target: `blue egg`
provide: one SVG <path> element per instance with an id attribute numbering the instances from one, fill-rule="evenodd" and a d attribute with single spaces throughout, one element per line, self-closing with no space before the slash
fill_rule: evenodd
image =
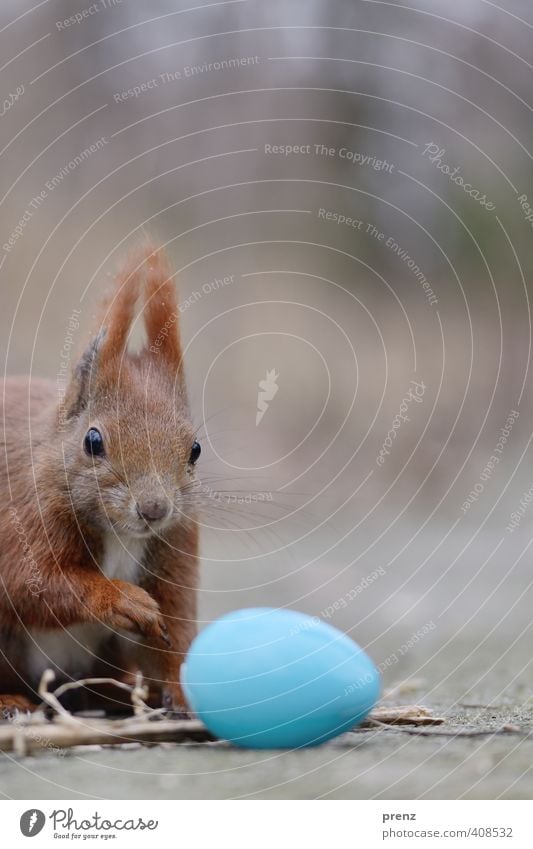
<path id="1" fill-rule="evenodd" d="M 181 681 L 189 706 L 215 736 L 226 739 L 239 746 L 254 748 L 292 748 L 319 744 L 353 727 L 363 719 L 375 704 L 380 694 L 380 675 L 371 660 L 357 644 L 337 629 L 316 618 L 295 611 L 266 608 L 255 608 L 236 611 L 221 617 L 203 630 L 192 643 L 181 671 Z"/>

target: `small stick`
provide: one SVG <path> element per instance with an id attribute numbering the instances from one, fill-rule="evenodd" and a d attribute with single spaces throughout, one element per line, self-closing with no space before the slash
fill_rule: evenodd
<path id="1" fill-rule="evenodd" d="M 52 696 L 57 699 L 66 692 L 88 685 L 103 684 L 112 684 L 122 689 L 132 693 L 133 688 L 129 685 L 111 678 L 105 678 L 89 678 L 81 679 L 63 684 L 53 691 Z M 41 690 L 38 691 L 41 695 Z M 55 710 L 57 708 L 53 705 Z"/>
<path id="2" fill-rule="evenodd" d="M 0 727 L 0 751 L 15 751 L 22 754 L 37 750 L 69 748 L 82 745 L 121 745 L 125 743 L 158 743 L 165 742 L 180 743 L 187 741 L 206 742 L 214 739 L 200 721 L 180 720 L 164 720 L 153 722 L 149 720 L 130 719 L 123 722 L 118 720 L 86 720 L 82 723 L 76 720 L 74 724 L 49 722 L 41 725 L 14 725 L 6 723 L 6 727 Z"/>
<path id="3" fill-rule="evenodd" d="M 166 709 L 153 709 L 148 706 L 145 701 L 148 697 L 148 688 L 144 685 L 142 673 L 138 672 L 133 686 L 112 678 L 87 678 L 65 683 L 51 693 L 48 690 L 48 685 L 55 676 L 51 670 L 46 670 L 42 677 L 39 692 L 42 697 L 46 699 L 47 703 L 62 716 L 66 714 L 73 719 L 72 714 L 64 709 L 57 700 L 66 692 L 88 686 L 102 684 L 110 684 L 129 693 L 133 707 L 133 712 L 135 716 L 159 714 Z"/>
<path id="4" fill-rule="evenodd" d="M 434 716 L 432 710 L 418 705 L 407 705 L 398 707 L 380 706 L 373 709 L 360 726 L 363 727 L 377 723 L 389 725 L 439 725 L 445 722 L 445 718 Z"/>
<path id="5" fill-rule="evenodd" d="M 62 706 L 55 694 L 49 691 L 48 687 L 55 679 L 55 674 L 50 668 L 43 672 L 39 685 L 38 692 L 44 702 L 54 709 L 54 710 L 63 721 L 68 724 L 77 724 L 77 720 Z"/>
<path id="6" fill-rule="evenodd" d="M 399 733 L 403 733 L 420 736 L 433 737 L 451 737 L 455 738 L 464 737 L 491 736 L 496 735 L 519 734 L 525 737 L 533 736 L 533 732 L 528 729 L 522 729 L 518 727 L 505 725 L 495 729 L 477 729 L 471 730 L 467 728 L 454 731 L 444 731 L 438 730 L 432 731 L 418 728 L 390 727 L 390 725 L 373 719 L 373 727 L 387 729 Z"/>

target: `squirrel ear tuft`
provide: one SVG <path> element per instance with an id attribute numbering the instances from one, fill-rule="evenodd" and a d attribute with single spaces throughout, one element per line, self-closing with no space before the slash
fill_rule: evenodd
<path id="1" fill-rule="evenodd" d="M 96 382 L 96 368 L 99 358 L 100 350 L 107 330 L 103 327 L 91 341 L 75 366 L 66 394 L 64 404 L 64 410 L 66 418 L 72 418 L 78 415 L 87 406 L 90 396 L 91 386 Z"/>
<path id="2" fill-rule="evenodd" d="M 179 311 L 172 271 L 165 252 L 161 248 L 153 247 L 148 247 L 146 261 L 145 304 L 143 313 L 147 339 L 146 350 L 166 363 L 174 373 L 180 376 L 183 370 L 182 365 L 182 355 L 179 326 Z"/>
<path id="3" fill-rule="evenodd" d="M 101 320 L 106 329 L 106 335 L 102 345 L 101 354 L 102 362 L 106 362 L 111 370 L 126 353 L 129 335 L 135 315 L 135 311 L 143 275 L 143 258 L 134 253 L 130 255 L 116 276 L 113 291 L 108 298 L 104 300 Z"/>

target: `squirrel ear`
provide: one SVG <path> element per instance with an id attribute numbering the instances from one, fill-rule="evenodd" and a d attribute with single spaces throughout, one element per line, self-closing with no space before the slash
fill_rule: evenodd
<path id="1" fill-rule="evenodd" d="M 99 357 L 101 346 L 107 329 L 102 328 L 97 335 L 93 338 L 76 365 L 66 392 L 64 404 L 64 413 L 67 419 L 77 416 L 87 405 L 90 396 L 91 382 L 94 386 L 96 378 L 96 367 Z"/>

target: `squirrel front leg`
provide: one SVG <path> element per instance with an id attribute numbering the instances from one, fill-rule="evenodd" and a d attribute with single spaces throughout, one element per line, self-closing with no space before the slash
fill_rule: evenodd
<path id="1" fill-rule="evenodd" d="M 195 526 L 185 534 L 179 533 L 166 542 L 159 541 L 150 562 L 149 575 L 146 586 L 147 590 L 157 603 L 167 628 L 170 646 L 164 647 L 154 641 L 147 641 L 151 644 L 137 646 L 135 659 L 137 667 L 142 671 L 150 686 L 151 698 L 154 702 L 175 710 L 188 710 L 180 684 L 180 669 L 190 645 L 196 633 L 197 555 L 198 546 L 197 531 Z"/>
<path id="2" fill-rule="evenodd" d="M 141 633 L 147 640 L 168 644 L 165 623 L 156 600 L 140 587 L 120 580 L 110 580 L 93 568 L 70 564 L 62 570 L 55 563 L 41 564 L 42 579 L 31 594 L 22 576 L 17 577 L 14 569 L 11 573 L 15 578 L 3 581 L 3 598 L 0 605 L 3 627 L 16 628 L 22 626 L 34 629 L 59 629 L 85 623 L 101 623 L 113 630 L 125 629 Z M 35 595 L 40 597 L 36 605 Z"/>

